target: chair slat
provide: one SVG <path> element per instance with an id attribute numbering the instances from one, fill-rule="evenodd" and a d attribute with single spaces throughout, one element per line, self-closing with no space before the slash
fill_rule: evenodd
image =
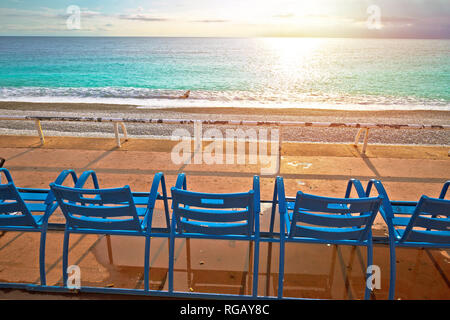
<path id="1" fill-rule="evenodd" d="M 0 227 L 9 226 L 34 226 L 34 220 L 32 221 L 33 218 L 29 216 L 21 214 L 20 215 L 0 214 Z"/>
<path id="2" fill-rule="evenodd" d="M 106 203 L 115 204 L 125 203 L 130 201 L 130 194 L 126 193 L 115 193 L 117 192 L 112 193 L 106 192 L 108 193 L 102 193 L 100 194 L 101 198 L 102 201 Z"/>
<path id="3" fill-rule="evenodd" d="M 209 194 L 192 192 L 184 190 L 172 188 L 172 194 L 177 196 L 178 202 L 185 205 L 196 207 L 223 209 L 230 208 L 244 208 L 248 207 L 253 200 L 253 197 L 249 197 L 249 193 L 223 194 Z"/>
<path id="4" fill-rule="evenodd" d="M 248 223 L 234 224 L 227 224 L 227 226 L 216 224 L 204 224 L 196 223 L 191 221 L 187 222 L 182 220 L 180 222 L 180 226 L 184 232 L 191 233 L 196 233 L 208 235 L 249 235 L 249 228 Z"/>
<path id="5" fill-rule="evenodd" d="M 450 216 L 450 200 L 435 199 L 431 198 L 427 198 L 427 199 L 422 205 L 420 209 L 421 209 L 422 214 L 426 214 L 426 213 L 434 215 L 441 215 Z"/>
<path id="6" fill-rule="evenodd" d="M 347 199 L 329 198 L 319 197 L 308 195 L 307 197 L 303 197 L 301 201 L 299 208 L 306 208 L 310 211 L 314 211 L 326 213 L 349 213 L 358 213 L 369 212 L 373 211 L 376 204 L 373 199 L 367 198 L 367 200 L 357 199 Z M 340 205 L 347 204 L 347 208 Z M 352 200 L 361 200 L 359 201 L 350 201 Z"/>
<path id="7" fill-rule="evenodd" d="M 138 217 L 137 212 L 132 199 L 132 195 L 128 186 L 120 188 L 108 189 L 88 189 L 72 188 L 54 184 L 50 184 L 51 187 L 67 221 L 68 228 L 78 229 L 82 228 L 94 230 L 94 229 L 103 230 L 117 230 L 122 229 L 127 230 L 142 231 L 141 223 Z M 95 196 L 91 198 L 83 198 L 87 194 Z M 85 205 L 88 201 L 93 203 L 89 205 Z M 121 216 L 125 219 L 116 219 Z M 106 193 L 109 196 L 103 197 Z"/>
<path id="8" fill-rule="evenodd" d="M 5 214 L 11 213 L 14 212 L 22 212 L 24 206 L 17 202 L 2 202 L 4 203 L 0 203 L 0 213 Z"/>
<path id="9" fill-rule="evenodd" d="M 20 195 L 24 201 L 37 201 L 41 202 L 46 200 L 48 196 L 48 192 L 44 193 L 36 193 L 20 192 Z"/>
<path id="10" fill-rule="evenodd" d="M 392 205 L 392 210 L 394 214 L 405 215 L 410 215 L 414 212 L 416 205 L 412 206 L 408 205 L 409 206 L 400 206 Z"/>
<path id="11" fill-rule="evenodd" d="M 16 194 L 13 189 L 14 187 L 14 186 L 10 184 L 5 184 L 7 185 L 0 185 L 0 201 L 11 200 L 13 200 L 17 198 Z"/>
<path id="12" fill-rule="evenodd" d="M 68 219 L 70 227 L 75 229 L 79 228 L 83 228 L 97 230 L 118 230 L 137 231 L 141 231 L 139 225 L 137 225 L 135 219 L 103 219 L 88 217 L 73 217 L 73 216 Z"/>
<path id="13" fill-rule="evenodd" d="M 95 205 L 88 206 L 84 206 L 68 203 L 64 204 L 68 211 L 72 215 L 79 215 L 89 217 L 105 217 L 103 218 L 112 217 L 118 217 L 133 216 L 133 210 L 131 210 L 129 206 L 93 206 Z"/>
<path id="14" fill-rule="evenodd" d="M 418 216 L 415 221 L 414 227 L 420 227 L 438 230 L 445 231 L 450 231 L 450 219 L 448 218 L 433 218 L 422 216 Z"/>
<path id="15" fill-rule="evenodd" d="M 319 214 L 302 211 L 298 214 L 297 221 L 302 222 L 314 225 L 322 226 L 335 227 L 358 227 L 364 225 L 368 223 L 372 215 L 369 214 L 357 216 L 341 215 Z"/>
<path id="16" fill-rule="evenodd" d="M 355 240 L 359 239 L 364 228 L 356 228 L 358 229 L 350 228 L 340 228 L 342 229 L 334 228 L 320 228 L 304 226 L 300 226 L 296 225 L 295 227 L 291 228 L 291 233 L 290 237 L 302 237 L 318 239 L 325 240 Z"/>
<path id="17" fill-rule="evenodd" d="M 209 210 L 205 210 L 188 208 L 184 208 L 180 207 L 177 211 L 178 216 L 201 221 L 220 222 L 235 222 L 244 220 L 248 219 L 248 210 L 230 211 Z"/>
<path id="18" fill-rule="evenodd" d="M 438 231 L 416 230 L 412 230 L 408 235 L 406 241 L 417 242 L 423 242 L 441 244 L 447 244 L 447 246 L 450 242 L 450 231 Z"/>

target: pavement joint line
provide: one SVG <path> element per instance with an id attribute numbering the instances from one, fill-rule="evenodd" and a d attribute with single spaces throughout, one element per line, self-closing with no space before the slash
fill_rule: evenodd
<path id="1" fill-rule="evenodd" d="M 440 184 L 445 182 L 445 178 L 425 177 L 389 176 L 382 177 L 384 176 L 353 175 L 319 174 L 281 173 L 279 174 L 286 180 L 292 179 L 319 180 L 342 180 L 346 181 L 350 178 L 352 178 L 366 181 L 372 179 L 377 178 L 387 182 L 438 183 Z M 159 172 L 164 172 L 166 176 L 176 176 L 181 172 L 177 170 L 158 170 L 126 169 L 94 168 L 97 173 L 131 174 L 139 174 L 150 175 Z M 248 177 L 252 177 L 255 175 L 259 175 L 259 172 L 246 172 L 224 171 L 212 171 L 190 170 L 184 170 L 185 173 L 192 176 L 214 176 L 243 178 Z M 9 170 L 26 171 L 53 172 L 60 172 L 68 168 L 64 167 L 39 167 L 17 166 L 8 166 Z M 260 178 L 273 178 L 275 175 L 264 175 Z"/>

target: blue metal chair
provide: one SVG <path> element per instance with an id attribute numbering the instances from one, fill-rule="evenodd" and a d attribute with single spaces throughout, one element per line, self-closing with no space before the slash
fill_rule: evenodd
<path id="1" fill-rule="evenodd" d="M 46 236 L 48 225 L 48 221 L 51 215 L 57 208 L 53 192 L 48 189 L 26 188 L 17 188 L 14 183 L 10 173 L 6 168 L 0 168 L 0 230 L 5 231 L 20 231 L 41 232 L 39 262 L 40 274 L 40 280 L 42 285 L 46 285 L 45 262 L 45 250 Z M 62 184 L 69 175 L 72 177 L 75 184 L 77 180 L 74 170 L 63 170 L 56 179 L 54 183 Z M 1 176 L 2 172 L 6 179 L 6 183 L 1 183 Z"/>
<path id="2" fill-rule="evenodd" d="M 235 193 L 219 194 L 194 192 L 186 190 L 186 178 L 184 174 L 180 174 L 177 179 L 176 186 L 171 188 L 172 196 L 172 205 L 173 211 L 170 235 L 169 266 L 169 294 L 174 292 L 173 284 L 174 272 L 174 247 L 176 238 L 220 239 L 223 240 L 241 240 L 254 242 L 255 248 L 253 259 L 254 260 L 253 275 L 252 297 L 257 298 L 258 284 L 259 246 L 259 232 L 260 194 L 259 177 L 254 175 L 253 182 L 253 189 L 245 193 Z"/>
<path id="3" fill-rule="evenodd" d="M 289 213 L 292 214 L 295 205 L 296 199 L 295 197 L 286 197 L 284 193 L 284 183 L 281 177 L 283 189 L 279 191 L 282 192 L 283 197 L 280 199 L 279 197 L 278 184 L 276 181 L 274 188 L 272 203 L 271 218 L 269 228 L 269 234 L 272 238 L 274 234 L 274 227 L 276 211 L 276 206 L 277 204 L 284 206 Z M 358 197 L 365 197 L 365 191 L 360 181 L 356 179 L 350 179 L 347 184 L 346 192 L 344 197 L 349 198 L 353 189 L 356 191 Z"/>
<path id="4" fill-rule="evenodd" d="M 367 266 L 372 265 L 373 257 L 373 251 L 371 227 L 379 209 L 382 200 L 380 196 L 375 198 L 348 198 L 353 185 L 360 195 L 362 190 L 359 181 L 350 179 L 345 198 L 334 198 L 317 196 L 303 193 L 298 191 L 293 205 L 289 204 L 285 196 L 284 182 L 282 177 L 277 177 L 274 190 L 276 196 L 273 206 L 278 203 L 280 218 L 280 233 L 279 237 L 280 247 L 278 290 L 278 298 L 283 298 L 283 289 L 285 254 L 285 242 L 336 244 L 367 247 Z M 364 299 L 370 299 L 370 289 L 366 284 Z M 369 272 L 365 276 L 370 277 Z"/>
<path id="5" fill-rule="evenodd" d="M 164 204 L 164 210 L 166 226 L 164 229 L 165 232 L 169 233 L 170 225 L 170 219 L 168 201 L 166 186 L 164 179 L 164 175 L 161 173 L 157 173 L 154 177 L 150 192 L 132 192 L 133 200 L 137 210 L 138 216 L 142 217 L 146 215 L 148 210 L 153 210 L 156 204 L 156 200 L 163 200 Z M 97 175 L 95 171 L 91 170 L 87 170 L 82 173 L 79 178 L 75 186 L 77 188 L 83 188 L 89 179 L 91 178 L 94 189 L 100 189 Z M 158 192 L 159 185 L 161 182 L 161 192 L 163 193 Z M 153 196 L 156 195 L 156 198 Z"/>
<path id="6" fill-rule="evenodd" d="M 139 215 L 129 185 L 121 188 L 101 189 L 83 189 L 66 187 L 52 183 L 50 186 L 66 219 L 63 249 L 63 285 L 67 287 L 68 274 L 67 274 L 69 247 L 69 238 L 71 233 L 86 234 L 97 234 L 131 236 L 145 236 L 144 275 L 144 290 L 149 292 L 149 269 L 150 243 L 151 237 L 167 237 L 167 233 L 159 233 L 152 229 L 152 221 L 154 205 L 158 196 L 158 189 L 161 184 L 164 199 L 167 198 L 164 176 L 162 172 L 155 174 L 150 193 L 147 199 L 147 207 L 143 215 Z M 90 171 L 80 177 L 81 182 L 88 176 L 92 176 L 94 172 Z M 94 187 L 99 187 L 97 182 Z"/>
<path id="7" fill-rule="evenodd" d="M 373 179 L 369 181 L 366 190 L 366 196 L 369 196 L 374 186 L 378 194 L 382 196 L 383 200 L 380 210 L 382 216 L 387 225 L 389 234 L 390 258 L 390 278 L 389 299 L 394 299 L 395 294 L 396 274 L 396 247 L 450 248 L 450 220 L 448 217 L 450 214 L 450 200 L 445 200 L 446 193 L 450 184 L 450 180 L 445 183 L 440 194 L 439 199 L 422 196 L 419 202 L 411 201 L 394 201 L 390 200 L 382 183 L 379 180 Z"/>

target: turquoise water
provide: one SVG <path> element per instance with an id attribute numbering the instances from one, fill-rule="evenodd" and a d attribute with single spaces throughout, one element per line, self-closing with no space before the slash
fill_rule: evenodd
<path id="1" fill-rule="evenodd" d="M 257 38 L 253 39 L 215 38 L 146 38 L 8 37 L 0 37 L 0 100 L 5 101 L 131 103 L 143 107 L 199 106 L 274 107 L 300 107 L 351 109 L 427 109 L 450 110 L 450 40 L 360 39 Z M 191 90 L 190 98 L 186 100 L 170 99 L 183 94 L 185 90 Z"/>

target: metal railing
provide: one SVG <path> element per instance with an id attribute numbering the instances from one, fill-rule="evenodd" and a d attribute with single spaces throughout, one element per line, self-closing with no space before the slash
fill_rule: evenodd
<path id="1" fill-rule="evenodd" d="M 138 118 L 123 118 L 101 117 L 86 117 L 64 116 L 20 116 L 0 115 L 0 120 L 33 121 L 35 122 L 36 129 L 42 145 L 45 144 L 45 139 L 41 124 L 42 121 L 61 121 L 84 122 L 105 122 L 113 123 L 115 138 L 118 147 L 121 147 L 119 128 L 120 124 L 125 140 L 128 140 L 128 135 L 125 123 L 161 124 L 174 125 L 187 125 L 191 124 L 214 125 L 260 126 L 279 127 L 277 128 L 288 127 L 306 127 L 329 128 L 355 128 L 359 129 L 354 140 L 354 145 L 357 146 L 362 134 L 364 133 L 362 152 L 364 155 L 367 149 L 369 132 L 370 129 L 392 129 L 396 130 L 401 129 L 424 130 L 450 130 L 450 125 L 435 125 L 413 124 L 387 124 L 365 123 L 348 123 L 326 122 L 311 122 L 289 121 L 262 121 L 240 120 L 207 120 L 185 119 L 160 119 Z M 282 142 L 280 134 L 280 143 Z"/>

